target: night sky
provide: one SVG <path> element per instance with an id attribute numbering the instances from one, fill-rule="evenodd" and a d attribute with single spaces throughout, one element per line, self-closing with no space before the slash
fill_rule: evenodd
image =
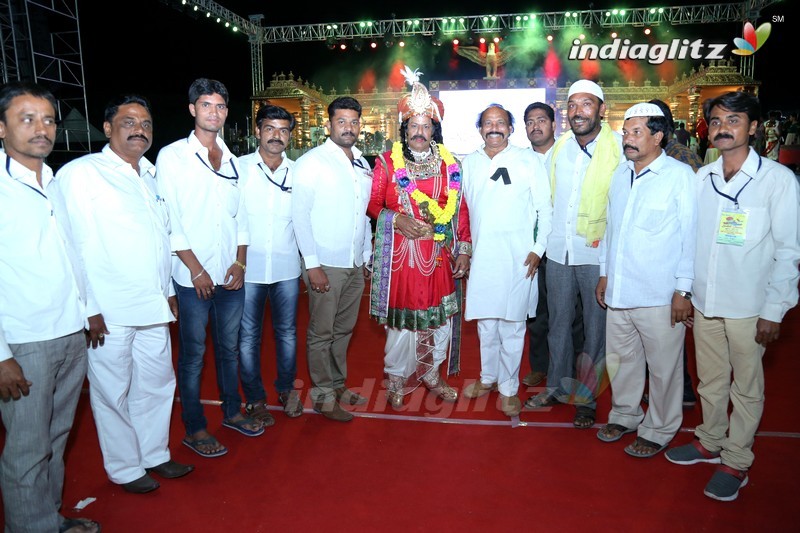
<path id="1" fill-rule="evenodd" d="M 102 112 L 109 98 L 120 92 L 137 92 L 151 99 L 156 127 L 154 145 L 147 156 L 154 160 L 158 148 L 188 134 L 193 126 L 186 95 L 190 83 L 197 77 L 216 78 L 227 85 L 232 98 L 227 127 L 246 128 L 251 84 L 250 47 L 246 35 L 235 34 L 204 18 L 193 19 L 159 0 L 140 0 L 133 2 L 78 0 L 83 57 L 90 121 L 99 128 L 102 124 Z M 448 42 L 438 48 L 427 44 L 420 47 L 399 48 L 341 52 L 329 50 L 323 42 L 264 45 L 266 85 L 274 73 L 291 72 L 328 92 L 334 88 L 340 93 L 347 89 L 385 87 L 391 69 L 400 61 L 424 72 L 423 80 L 481 78 L 485 69 L 454 54 Z M 320 10 L 284 5 L 279 15 L 268 12 L 271 4 L 262 0 L 218 0 L 220 4 L 246 19 L 249 14 L 265 14 L 264 27 L 307 23 L 399 18 L 486 14 L 481 3 L 468 0 L 458 1 L 458 11 L 441 7 L 446 3 L 406 4 L 384 7 L 369 6 L 362 11 L 343 3 Z M 774 23 L 769 40 L 755 56 L 755 78 L 762 80 L 760 95 L 764 109 L 781 109 L 785 114 L 798 108 L 795 86 L 787 82 L 790 60 L 793 64 L 798 25 L 797 2 L 782 1 L 764 9 L 759 23 L 783 16 L 783 21 Z M 649 78 L 653 84 L 692 68 L 692 63 L 676 61 L 656 68 L 640 62 L 633 68 L 604 62 L 600 76 L 603 81 Z M 689 25 L 655 29 L 654 39 L 668 42 L 673 38 L 702 38 L 710 42 L 732 43 L 732 39 L 741 35 L 742 24 Z M 513 36 L 515 45 L 523 46 L 528 53 L 525 61 L 509 63 L 504 74 L 509 77 L 541 77 L 548 49 L 543 39 L 520 41 L 522 34 Z M 568 43 L 555 48 L 560 59 L 559 85 L 582 77 L 577 62 L 566 61 Z M 597 1 L 595 5 L 567 0 L 558 3 L 558 10 L 620 7 L 618 3 Z M 504 13 L 529 12 L 529 2 L 503 1 Z M 673 2 L 668 5 L 700 4 L 704 2 Z M 628 5 L 649 6 L 641 1 Z"/>

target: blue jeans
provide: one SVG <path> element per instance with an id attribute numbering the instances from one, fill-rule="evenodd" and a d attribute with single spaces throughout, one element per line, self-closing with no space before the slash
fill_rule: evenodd
<path id="1" fill-rule="evenodd" d="M 261 374 L 261 355 L 262 333 L 266 302 L 270 302 L 272 323 L 274 334 L 277 375 L 274 385 L 278 393 L 292 391 L 296 375 L 296 354 L 297 340 L 296 323 L 299 292 L 299 278 L 269 284 L 245 283 L 245 301 L 239 337 L 240 348 L 239 355 L 239 371 L 246 402 L 251 403 L 267 400 Z"/>
<path id="2" fill-rule="evenodd" d="M 232 418 L 241 412 L 241 399 L 238 388 L 238 337 L 244 305 L 245 290 L 229 291 L 218 285 L 213 296 L 207 300 L 199 299 L 194 288 L 175 284 L 179 307 L 178 329 L 179 333 L 178 382 L 182 408 L 182 418 L 188 436 L 207 428 L 207 423 L 200 400 L 200 389 L 206 343 L 206 329 L 210 319 L 210 329 L 212 337 L 218 389 L 224 418 Z"/>

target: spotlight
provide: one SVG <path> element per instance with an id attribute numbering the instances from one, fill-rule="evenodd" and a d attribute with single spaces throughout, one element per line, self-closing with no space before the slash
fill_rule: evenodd
<path id="1" fill-rule="evenodd" d="M 371 42 L 370 43 L 370 48 L 372 49 L 376 49 L 377 47 L 377 43 L 373 41 Z"/>

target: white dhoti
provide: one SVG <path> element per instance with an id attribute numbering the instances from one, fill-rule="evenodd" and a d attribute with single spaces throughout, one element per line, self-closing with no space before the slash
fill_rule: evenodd
<path id="1" fill-rule="evenodd" d="M 521 322 L 487 318 L 478 320 L 477 325 L 480 343 L 481 365 L 480 381 L 485 384 L 497 383 L 499 393 L 505 396 L 517 396 L 519 385 L 519 374 L 526 330 L 526 321 Z"/>
<path id="2" fill-rule="evenodd" d="M 123 484 L 136 480 L 145 474 L 145 469 L 170 461 L 169 432 L 176 383 L 172 360 L 170 336 L 167 324 L 137 327 L 120 326 L 107 324 L 108 332 L 103 346 L 88 350 L 88 377 L 90 384 L 90 399 L 106 472 L 112 483 Z"/>

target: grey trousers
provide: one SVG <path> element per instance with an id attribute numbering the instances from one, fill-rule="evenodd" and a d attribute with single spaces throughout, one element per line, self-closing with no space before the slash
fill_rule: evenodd
<path id="1" fill-rule="evenodd" d="M 359 309 L 365 285 L 362 267 L 340 268 L 322 266 L 328 278 L 331 287 L 328 292 L 320 293 L 308 290 L 310 316 L 307 331 L 307 355 L 310 378 L 313 386 L 310 391 L 311 399 L 316 403 L 332 401 L 335 397 L 334 390 L 345 386 L 347 371 L 346 359 L 348 346 L 358 317 Z M 309 285 L 307 271 L 304 264 L 302 275 L 307 288 Z"/>
<path id="2" fill-rule="evenodd" d="M 529 337 L 529 364 L 532 372 L 548 373 L 549 366 L 550 352 L 547 338 L 549 326 L 549 317 L 547 300 L 546 273 L 547 258 L 545 254 L 541 260 L 537 271 L 538 297 L 536 312 L 536 318 L 527 318 L 527 329 Z M 582 348 L 584 341 L 582 310 L 582 304 L 579 297 L 576 302 L 576 310 L 575 317 L 572 327 L 573 345 L 578 351 Z"/>
<path id="3" fill-rule="evenodd" d="M 596 302 L 595 291 L 599 278 L 599 265 L 564 265 L 548 258 L 546 283 L 549 318 L 548 342 L 550 350 L 550 359 L 547 382 L 548 394 L 555 395 L 564 403 L 573 403 L 595 408 L 595 402 L 605 371 L 605 335 L 606 311 Z M 573 346 L 573 324 L 575 316 L 577 298 L 583 302 L 584 345 L 580 347 Z M 579 353 L 576 373 L 574 360 L 575 352 Z"/>
<path id="4" fill-rule="evenodd" d="M 61 507 L 65 469 L 63 457 L 87 370 L 87 351 L 85 338 L 82 330 L 73 334 L 47 341 L 9 345 L 14 357 L 28 381 L 32 382 L 29 395 L 19 399 L 0 403 L 0 411 L 6 431 L 5 445 L 0 460 L 0 489 L 3 497 L 5 517 L 5 532 L 25 532 L 36 533 L 57 532 L 63 519 L 58 512 Z"/>

